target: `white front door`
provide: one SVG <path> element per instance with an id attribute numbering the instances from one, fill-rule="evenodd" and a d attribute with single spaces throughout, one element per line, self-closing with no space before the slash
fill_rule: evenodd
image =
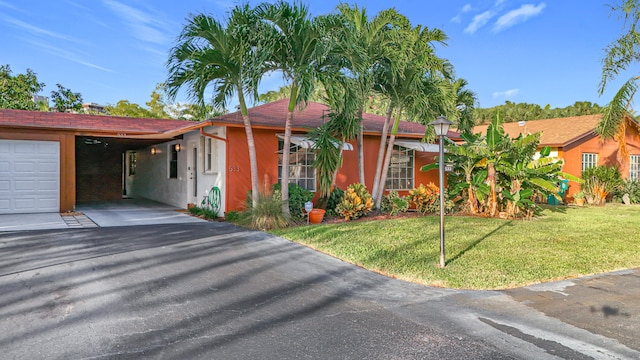
<path id="1" fill-rule="evenodd" d="M 0 214 L 25 213 L 59 212 L 60 194 L 60 146 L 58 141 L 0 140 Z"/>
<path id="2" fill-rule="evenodd" d="M 197 141 L 189 142 L 188 167 L 189 182 L 188 189 L 189 194 L 188 196 L 190 204 L 191 202 L 199 206 L 199 199 L 198 177 L 199 172 L 198 163 L 198 156 L 199 150 Z"/>

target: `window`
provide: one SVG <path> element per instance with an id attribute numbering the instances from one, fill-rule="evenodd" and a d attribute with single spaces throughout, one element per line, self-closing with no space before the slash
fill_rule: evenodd
<path id="1" fill-rule="evenodd" d="M 213 139 L 209 138 L 205 138 L 205 159 L 204 157 L 205 163 L 205 171 L 211 171 L 212 169 L 212 151 Z"/>
<path id="2" fill-rule="evenodd" d="M 582 171 L 584 171 L 589 168 L 591 168 L 597 166 L 597 154 L 593 153 L 582 153 Z"/>
<path id="3" fill-rule="evenodd" d="M 311 149 L 306 149 L 296 145 L 292 144 L 290 149 L 289 168 L 289 183 L 294 183 L 301 187 L 310 191 L 316 191 L 316 174 L 313 165 L 316 156 L 314 151 Z M 283 163 L 282 165 L 284 141 L 280 138 L 278 145 L 278 182 L 281 183 L 282 177 L 282 173 Z"/>
<path id="4" fill-rule="evenodd" d="M 632 180 L 640 180 L 640 155 L 631 155 L 630 158 L 629 179 Z"/>
<path id="5" fill-rule="evenodd" d="M 398 145 L 394 145 L 389 166 L 387 178 L 385 185 L 386 189 L 391 190 L 408 190 L 414 188 L 414 150 L 409 149 Z"/>
<path id="6" fill-rule="evenodd" d="M 132 152 L 129 152 L 128 167 L 129 176 L 132 176 L 136 174 L 136 159 L 137 155 L 136 152 Z"/>
<path id="7" fill-rule="evenodd" d="M 176 148 L 175 144 L 170 144 L 169 147 L 169 152 L 170 156 L 169 161 L 169 178 L 172 179 L 177 179 L 178 169 L 178 151 Z"/>

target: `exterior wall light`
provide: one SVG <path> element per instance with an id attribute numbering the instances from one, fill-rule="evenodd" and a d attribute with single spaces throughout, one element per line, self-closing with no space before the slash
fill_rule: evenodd
<path id="1" fill-rule="evenodd" d="M 156 147 L 152 147 L 150 153 L 151 151 L 151 155 L 155 155 L 157 152 L 157 151 Z"/>
<path id="2" fill-rule="evenodd" d="M 175 148 L 176 152 L 180 152 L 181 148 L 181 146 L 178 142 L 176 145 L 175 143 Z"/>

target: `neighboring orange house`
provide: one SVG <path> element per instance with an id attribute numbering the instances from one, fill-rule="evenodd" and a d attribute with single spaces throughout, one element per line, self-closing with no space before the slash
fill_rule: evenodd
<path id="1" fill-rule="evenodd" d="M 563 171 L 575 176 L 580 177 L 584 169 L 598 165 L 617 166 L 623 178 L 640 179 L 640 144 L 639 123 L 630 117 L 625 117 L 626 131 L 624 136 L 627 146 L 628 158 L 619 153 L 619 142 L 615 140 L 608 140 L 603 142 L 601 137 L 595 134 L 594 130 L 602 117 L 600 114 L 551 119 L 503 123 L 504 130 L 512 139 L 520 134 L 528 134 L 541 132 L 541 140 L 538 148 L 549 146 L 553 150 L 551 155 L 564 159 Z M 569 196 L 579 190 L 580 185 L 571 181 L 568 192 Z M 488 125 L 481 125 L 473 128 L 474 133 L 486 133 Z"/>
<path id="2" fill-rule="evenodd" d="M 115 200 L 125 197 L 141 197 L 184 208 L 190 203 L 199 204 L 205 192 L 213 186 L 221 188 L 222 212 L 244 207 L 247 192 L 251 189 L 246 136 L 240 113 L 231 113 L 211 120 L 199 122 L 158 119 L 140 119 L 94 115 L 14 110 L 0 110 L 0 213 L 64 212 L 74 210 L 77 202 Z M 421 183 L 437 182 L 437 172 L 422 173 L 420 167 L 435 160 L 438 145 L 421 143 L 426 126 L 413 123 L 401 122 L 389 172 L 388 188 L 404 193 Z M 256 145 L 260 183 L 272 184 L 278 182 L 287 99 L 249 109 Z M 314 192 L 316 185 L 315 171 L 312 166 L 315 155 L 305 134 L 325 122 L 329 111 L 327 106 L 312 102 L 303 110 L 295 110 L 290 167 L 291 180 Z M 372 186 L 384 117 L 364 113 L 364 145 L 366 186 Z M 353 142 L 345 145 L 344 160 L 337 177 L 337 186 L 343 188 L 358 181 L 357 153 Z M 459 140 L 457 133 L 449 132 L 453 140 Z"/>

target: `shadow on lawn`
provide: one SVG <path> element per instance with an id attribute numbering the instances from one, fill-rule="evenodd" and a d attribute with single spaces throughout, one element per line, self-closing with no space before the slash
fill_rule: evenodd
<path id="1" fill-rule="evenodd" d="M 503 223 L 499 226 L 490 232 L 479 238 L 473 242 L 468 246 L 456 255 L 445 262 L 446 266 L 463 256 L 467 252 L 474 248 L 480 243 L 494 234 L 503 228 L 507 226 L 511 226 L 513 221 L 508 221 Z"/>

